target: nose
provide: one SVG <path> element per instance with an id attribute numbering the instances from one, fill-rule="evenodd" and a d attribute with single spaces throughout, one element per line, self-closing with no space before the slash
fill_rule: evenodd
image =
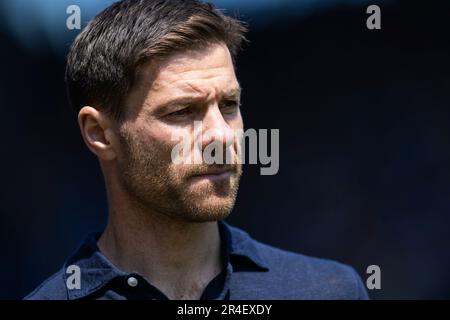
<path id="1" fill-rule="evenodd" d="M 202 146 L 202 150 L 212 143 L 219 143 L 223 144 L 225 150 L 227 143 L 232 143 L 234 139 L 234 133 L 232 129 L 224 118 L 218 106 L 214 105 L 208 109 L 203 119 Z"/>

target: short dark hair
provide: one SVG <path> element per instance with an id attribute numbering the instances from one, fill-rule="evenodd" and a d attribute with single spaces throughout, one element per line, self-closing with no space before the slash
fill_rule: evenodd
<path id="1" fill-rule="evenodd" d="M 106 110 L 117 120 L 122 119 L 124 112 L 123 104 L 134 83 L 137 70 L 140 65 L 155 58 L 164 58 L 174 53 L 217 42 L 223 43 L 228 47 L 233 59 L 245 38 L 246 27 L 240 20 L 225 15 L 211 4 L 193 0 L 123 0 L 113 4 L 97 15 L 77 37 L 71 47 L 68 56 L 65 80 L 70 104 L 77 112 L 84 106 L 88 105 Z"/>

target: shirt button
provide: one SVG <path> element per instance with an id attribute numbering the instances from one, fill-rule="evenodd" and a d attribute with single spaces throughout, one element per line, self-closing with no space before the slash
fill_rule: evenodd
<path id="1" fill-rule="evenodd" d="M 136 287 L 138 284 L 138 280 L 134 277 L 132 276 L 127 279 L 127 284 L 131 287 Z"/>

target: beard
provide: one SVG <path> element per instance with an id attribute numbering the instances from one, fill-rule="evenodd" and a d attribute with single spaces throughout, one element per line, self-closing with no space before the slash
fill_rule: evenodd
<path id="1" fill-rule="evenodd" d="M 240 178 L 242 174 L 242 165 L 237 162 L 237 151 L 232 164 L 174 164 L 171 160 L 171 146 L 157 142 L 150 142 L 146 139 L 141 141 L 136 135 L 129 132 L 122 131 L 121 137 L 123 150 L 118 162 L 119 179 L 121 186 L 136 204 L 142 207 L 170 217 L 187 222 L 210 222 L 224 219 L 229 215 L 235 204 Z M 231 173 L 230 177 L 218 180 L 196 179 L 192 177 L 207 173 L 212 170 L 229 170 Z"/>

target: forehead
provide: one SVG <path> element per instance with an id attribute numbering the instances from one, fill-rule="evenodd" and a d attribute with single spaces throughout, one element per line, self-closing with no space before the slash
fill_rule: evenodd
<path id="1" fill-rule="evenodd" d="M 213 99 L 219 97 L 223 94 L 239 89 L 239 85 L 235 75 L 232 59 L 229 51 L 225 45 L 219 44 L 212 44 L 204 48 L 177 53 L 162 61 L 149 63 L 143 67 L 138 76 L 138 82 L 137 91 L 146 91 L 145 101 L 145 105 L 163 103 L 175 98 L 187 95 L 197 97 L 203 97 L 207 99 Z"/>

